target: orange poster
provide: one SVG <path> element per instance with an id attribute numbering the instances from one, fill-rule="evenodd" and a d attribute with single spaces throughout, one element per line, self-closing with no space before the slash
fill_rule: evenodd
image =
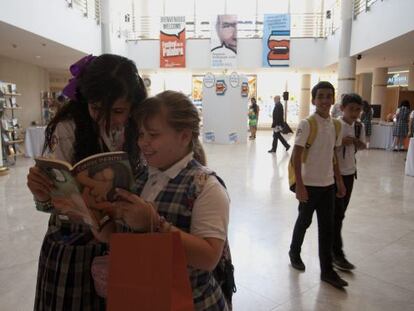
<path id="1" fill-rule="evenodd" d="M 160 45 L 160 68 L 185 68 L 185 16 L 161 16 Z"/>

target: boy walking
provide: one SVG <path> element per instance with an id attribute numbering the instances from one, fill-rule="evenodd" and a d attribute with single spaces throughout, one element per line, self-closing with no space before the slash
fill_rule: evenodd
<path id="1" fill-rule="evenodd" d="M 365 130 L 363 124 L 358 120 L 363 108 L 362 98 L 357 94 L 347 94 L 342 98 L 341 109 L 344 115 L 338 119 L 341 121 L 342 137 L 342 146 L 336 150 L 340 172 L 346 189 L 346 195 L 342 198 L 336 198 L 335 202 L 334 225 L 333 256 L 333 263 L 336 268 L 346 271 L 352 270 L 356 267 L 347 260 L 343 250 L 343 244 L 341 234 L 342 225 L 346 210 L 351 198 L 354 180 L 356 177 L 357 170 L 355 157 L 357 150 L 366 149 Z"/>
<path id="2" fill-rule="evenodd" d="M 307 228 L 311 225 L 313 212 L 316 210 L 318 222 L 319 256 L 321 271 L 321 280 L 341 289 L 349 284 L 333 270 L 332 261 L 333 223 L 335 198 L 335 190 L 337 189 L 336 195 L 342 198 L 345 194 L 345 188 L 337 164 L 334 160 L 335 155 L 334 148 L 341 146 L 342 140 L 339 126 L 330 116 L 330 109 L 334 102 L 334 88 L 330 82 L 322 81 L 312 88 L 312 104 L 316 106 L 316 112 L 307 119 L 301 121 L 298 127 L 292 158 L 296 181 L 295 191 L 299 204 L 299 214 L 295 224 L 289 254 L 290 260 L 293 268 L 304 271 L 305 266 L 300 256 L 301 248 Z M 313 136 L 311 146 L 308 139 Z M 306 152 L 306 158 L 302 157 Z"/>

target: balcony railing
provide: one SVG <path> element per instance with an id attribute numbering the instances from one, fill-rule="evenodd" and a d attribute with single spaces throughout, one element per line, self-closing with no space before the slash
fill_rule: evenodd
<path id="1" fill-rule="evenodd" d="M 291 14 L 291 38 L 324 38 L 329 34 L 335 31 L 337 27 L 333 21 L 326 22 L 325 14 L 319 13 L 311 13 L 307 14 Z M 152 40 L 159 39 L 160 27 L 160 16 L 133 16 L 134 21 L 132 25 L 132 31 L 127 32 L 127 40 Z M 211 22 L 214 17 L 190 16 L 186 16 L 186 39 L 206 39 L 210 38 L 211 32 Z M 237 38 L 262 38 L 263 34 L 263 16 L 242 16 L 238 15 Z"/>
<path id="2" fill-rule="evenodd" d="M 76 10 L 80 11 L 83 15 L 84 16 L 88 18 L 92 18 L 96 20 L 97 24 L 100 24 L 100 0 L 65 0 L 68 4 L 68 6 Z"/>
<path id="3" fill-rule="evenodd" d="M 360 14 L 363 12 L 369 11 L 370 7 L 376 2 L 379 0 L 354 0 L 353 5 L 353 13 L 354 19 Z"/>

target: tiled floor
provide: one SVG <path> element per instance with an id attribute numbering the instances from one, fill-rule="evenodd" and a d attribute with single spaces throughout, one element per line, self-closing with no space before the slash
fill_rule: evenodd
<path id="1" fill-rule="evenodd" d="M 278 310 L 414 310 L 414 178 L 403 175 L 405 153 L 396 153 L 377 150 L 362 151 L 358 155 L 359 175 L 344 225 L 345 248 L 349 259 L 358 266 L 353 274 L 340 273 L 350 284 L 346 291 L 339 291 L 319 281 L 317 226 L 313 224 L 307 233 L 303 247 L 302 257 L 307 267 L 306 272 L 300 273 L 290 267 L 287 254 L 293 227 L 297 214 L 297 202 L 287 186 L 287 163 L 291 152 L 285 153 L 281 145 L 276 155 L 267 153 L 271 143 L 271 132 L 260 132 L 256 141 L 243 145 L 205 145 L 210 166 L 226 181 L 232 199 L 231 210 L 230 239 L 236 271 L 238 291 L 234 298 L 234 309 L 247 311 Z M 33 304 L 38 253 L 48 219 L 47 215 L 35 211 L 30 193 L 26 187 L 26 176 L 28 168 L 33 162 L 28 159 L 19 159 L 17 166 L 12 168 L 10 174 L 0 179 L 0 311 L 31 310 Z"/>

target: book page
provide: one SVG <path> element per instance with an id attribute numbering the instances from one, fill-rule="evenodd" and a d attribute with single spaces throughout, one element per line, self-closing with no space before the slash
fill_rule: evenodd
<path id="1" fill-rule="evenodd" d="M 88 208 L 83 199 L 80 186 L 71 172 L 68 167 L 69 163 L 43 158 L 35 158 L 36 166 L 38 167 L 45 173 L 54 184 L 54 188 L 49 195 L 53 198 L 68 199 L 68 212 L 70 208 L 73 212 L 82 217 L 83 222 L 97 229 L 100 227 L 95 216 Z M 65 215 L 66 211 L 59 211 Z"/>
<path id="2" fill-rule="evenodd" d="M 132 192 L 135 184 L 127 153 L 123 152 L 103 153 L 84 160 L 75 166 L 73 172 L 79 185 L 83 200 L 102 225 L 108 220 L 108 216 L 103 212 L 100 209 L 109 203 L 117 199 L 115 188 L 121 188 Z"/>

